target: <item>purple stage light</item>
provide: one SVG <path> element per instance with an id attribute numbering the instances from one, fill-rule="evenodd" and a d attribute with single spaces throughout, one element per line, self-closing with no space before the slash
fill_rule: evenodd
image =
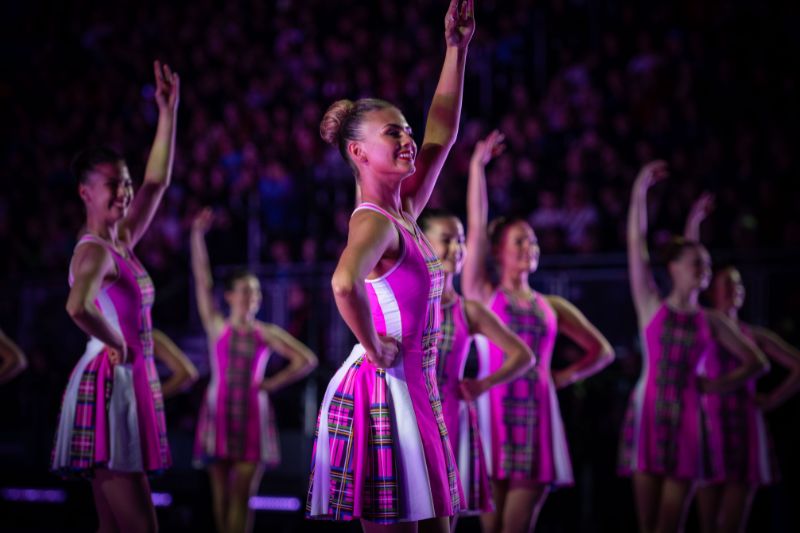
<path id="1" fill-rule="evenodd" d="M 152 502 L 155 507 L 167 507 L 171 505 L 173 500 L 171 494 L 165 493 L 153 492 L 151 495 Z"/>
<path id="2" fill-rule="evenodd" d="M 293 512 L 298 511 L 301 507 L 301 502 L 298 498 L 291 496 L 255 496 L 250 498 L 249 503 L 249 507 L 254 510 L 263 511 L 272 511 Z"/>
<path id="3" fill-rule="evenodd" d="M 66 500 L 66 492 L 60 489 L 15 488 L 9 487 L 0 489 L 0 496 L 7 501 L 42 503 L 64 503 Z"/>

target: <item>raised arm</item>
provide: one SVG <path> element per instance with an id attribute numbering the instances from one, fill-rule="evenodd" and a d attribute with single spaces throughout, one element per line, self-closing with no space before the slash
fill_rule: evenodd
<path id="1" fill-rule="evenodd" d="M 598 372 L 610 364 L 614 358 L 614 352 L 608 340 L 586 318 L 575 306 L 563 298 L 549 295 L 548 300 L 558 317 L 558 331 L 571 339 L 586 352 L 584 357 L 565 368 L 552 373 L 556 388 L 562 388 L 584 379 Z"/>
<path id="2" fill-rule="evenodd" d="M 736 389 L 742 385 L 748 380 L 769 370 L 769 363 L 766 357 L 757 346 L 743 336 L 734 323 L 722 313 L 714 310 L 704 310 L 714 335 L 718 342 L 741 361 L 740 366 L 726 374 L 720 376 L 715 379 L 702 380 L 704 392 L 715 393 L 725 393 Z"/>
<path id="3" fill-rule="evenodd" d="M 210 228 L 213 221 L 213 211 L 209 208 L 204 208 L 195 218 L 192 225 L 190 240 L 191 265 L 195 283 L 195 293 L 198 310 L 206 333 L 213 338 L 220 331 L 224 320 L 222 315 L 216 307 L 213 296 L 213 278 L 211 272 L 209 258 L 205 241 L 205 236 Z"/>
<path id="4" fill-rule="evenodd" d="M 788 374 L 779 385 L 767 394 L 760 398 L 760 402 L 762 409 L 769 411 L 781 405 L 800 390 L 800 351 L 787 343 L 773 332 L 765 328 L 753 328 L 753 333 L 757 346 L 761 348 L 767 356 L 789 370 Z"/>
<path id="5" fill-rule="evenodd" d="M 88 335 L 97 339 L 110 348 L 109 359 L 114 365 L 127 360 L 127 348 L 123 337 L 106 319 L 94 303 L 98 293 L 105 279 L 117 275 L 113 259 L 110 252 L 102 245 L 94 243 L 86 243 L 78 247 L 72 259 L 73 284 L 70 290 L 66 306 L 66 310 L 73 321 Z"/>
<path id="6" fill-rule="evenodd" d="M 481 303 L 473 300 L 465 300 L 464 306 L 471 334 L 482 334 L 501 349 L 505 355 L 502 365 L 494 372 L 481 379 L 466 379 L 461 382 L 461 393 L 466 400 L 473 400 L 492 387 L 510 381 L 526 372 L 535 362 L 535 356 L 523 340 L 514 333 L 492 312 Z"/>
<path id="7" fill-rule="evenodd" d="M 634 183 L 632 191 L 628 215 L 627 238 L 627 246 L 629 277 L 632 295 L 640 324 L 646 324 L 652 318 L 659 306 L 660 300 L 656 284 L 652 274 L 649 253 L 647 247 L 647 193 L 650 187 L 667 176 L 667 164 L 663 161 L 655 161 L 645 165 L 641 170 Z"/>
<path id="8" fill-rule="evenodd" d="M 27 361 L 23 352 L 15 343 L 0 330 L 0 384 L 6 383 L 24 371 L 27 367 Z"/>
<path id="9" fill-rule="evenodd" d="M 198 370 L 177 345 L 165 334 L 159 330 L 155 329 L 152 331 L 154 346 L 154 356 L 169 368 L 171 375 L 162 385 L 162 393 L 165 399 L 173 396 L 189 388 L 198 380 L 199 376 Z"/>
<path id="10" fill-rule="evenodd" d="M 270 393 L 274 392 L 306 376 L 318 366 L 318 359 L 308 347 L 283 329 L 275 325 L 259 323 L 259 327 L 267 343 L 272 350 L 289 361 L 289 365 L 274 375 L 264 380 L 261 385 L 262 389 Z"/>
<path id="11" fill-rule="evenodd" d="M 485 173 L 485 167 L 492 158 L 502 153 L 504 147 L 502 143 L 504 138 L 500 132 L 495 130 L 484 139 L 477 142 L 470 161 L 467 196 L 467 252 L 462 273 L 461 284 L 463 293 L 467 298 L 487 304 L 492 292 L 492 287 L 486 268 L 486 263 L 491 252 L 487 229 L 488 225 L 488 194 Z"/>
<path id="12" fill-rule="evenodd" d="M 156 86 L 155 97 L 159 111 L 157 130 L 145 171 L 144 180 L 131 205 L 130 210 L 122 224 L 122 232 L 131 247 L 136 245 L 148 228 L 160 203 L 163 194 L 170 182 L 174 157 L 176 124 L 179 95 L 179 78 L 177 73 L 173 73 L 168 66 L 155 61 L 154 66 Z"/>
<path id="13" fill-rule="evenodd" d="M 332 278 L 332 287 L 337 307 L 344 320 L 365 350 L 368 360 L 379 367 L 385 368 L 391 366 L 399 350 L 399 340 L 386 337 L 378 337 L 372 318 L 364 280 L 377 265 L 388 249 L 399 249 L 400 239 L 394 226 L 387 218 L 373 211 L 363 210 L 355 213 L 351 219 L 349 228 L 348 241 L 338 263 Z"/>
<path id="14" fill-rule="evenodd" d="M 700 230 L 701 224 L 710 214 L 713 210 L 714 206 L 714 197 L 711 193 L 705 192 L 693 203 L 686 221 L 684 233 L 685 239 L 696 242 L 700 242 L 701 235 Z"/>
<path id="15" fill-rule="evenodd" d="M 460 119 L 465 65 L 468 45 L 475 31 L 474 10 L 474 0 L 451 0 L 445 19 L 446 54 L 439 80 L 429 111 L 422 145 L 416 161 L 416 170 L 414 174 L 403 181 L 401 192 L 405 210 L 417 218 L 426 205 L 435 185 L 442 167 L 456 138 Z"/>

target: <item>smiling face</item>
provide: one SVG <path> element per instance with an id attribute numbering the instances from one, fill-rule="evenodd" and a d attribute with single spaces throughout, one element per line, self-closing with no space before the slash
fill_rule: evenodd
<path id="1" fill-rule="evenodd" d="M 721 311 L 726 312 L 731 309 L 740 310 L 744 304 L 746 292 L 740 272 L 735 267 L 729 267 L 718 272 L 713 279 L 710 290 L 710 297 L 715 308 Z"/>
<path id="2" fill-rule="evenodd" d="M 115 163 L 107 162 L 97 164 L 87 173 L 85 178 L 79 186 L 79 193 L 86 207 L 88 217 L 101 219 L 108 223 L 117 223 L 126 216 L 134 195 L 132 181 L 127 167 L 123 160 Z"/>
<path id="3" fill-rule="evenodd" d="M 531 226 L 526 221 L 518 221 L 511 224 L 504 229 L 496 254 L 502 272 L 534 272 L 538 267 L 540 252 L 537 238 Z"/>
<path id="4" fill-rule="evenodd" d="M 674 287 L 681 292 L 689 292 L 697 290 L 703 290 L 707 288 L 709 284 L 711 275 L 711 260 L 708 251 L 701 245 L 693 245 L 689 246 L 685 246 L 679 255 L 667 265 Z"/>
<path id="5" fill-rule="evenodd" d="M 461 273 L 466 249 L 465 244 L 465 235 L 463 226 L 458 218 L 451 216 L 433 218 L 428 221 L 424 232 L 434 251 L 441 261 L 445 272 L 450 274 L 457 275 Z"/>
<path id="6" fill-rule="evenodd" d="M 367 112 L 360 124 L 360 139 L 352 141 L 348 144 L 348 152 L 359 171 L 359 176 L 366 176 L 387 177 L 400 180 L 414 173 L 417 147 L 412 135 L 412 131 L 405 118 L 396 107 L 387 107 Z"/>

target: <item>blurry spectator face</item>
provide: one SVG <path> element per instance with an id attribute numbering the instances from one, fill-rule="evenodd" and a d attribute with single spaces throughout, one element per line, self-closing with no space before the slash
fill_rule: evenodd
<path id="1" fill-rule="evenodd" d="M 504 231 L 498 252 L 498 261 L 502 272 L 509 270 L 515 271 L 534 272 L 538 267 L 540 252 L 538 241 L 533 229 L 527 222 L 519 221 L 508 226 Z"/>
<path id="2" fill-rule="evenodd" d="M 260 308 L 262 298 L 262 294 L 259 280 L 255 276 L 248 275 L 235 280 L 232 289 L 225 292 L 224 297 L 231 310 L 231 315 L 235 317 L 254 317 Z"/>
<path id="3" fill-rule="evenodd" d="M 359 170 L 359 175 L 393 176 L 402 179 L 414 173 L 417 150 L 417 146 L 412 136 L 412 131 L 405 118 L 397 108 L 388 107 L 367 113 L 361 125 L 362 140 L 351 142 L 349 146 L 350 154 Z"/>
<path id="4" fill-rule="evenodd" d="M 129 172 L 125 163 L 121 161 L 117 163 L 99 163 L 89 172 L 86 179 L 79 187 L 79 193 L 87 209 L 87 215 L 111 222 L 117 222 L 124 218 L 133 198 L 133 187 Z"/>
<path id="5" fill-rule="evenodd" d="M 674 287 L 680 291 L 705 290 L 708 286 L 710 281 L 711 271 L 711 261 L 709 253 L 703 246 L 698 245 L 696 246 L 686 246 L 680 254 L 672 261 L 668 264 L 668 268 Z"/>
<path id="6" fill-rule="evenodd" d="M 736 309 L 741 309 L 744 303 L 746 292 L 742 280 L 740 272 L 734 267 L 730 267 L 724 269 L 717 273 L 713 280 L 711 287 L 710 294 L 713 306 L 717 309 L 723 310 Z"/>
<path id="7" fill-rule="evenodd" d="M 441 261 L 445 272 L 456 275 L 462 270 L 465 253 L 465 235 L 462 223 L 455 217 L 439 217 L 428 221 L 425 233 L 434 251 Z"/>

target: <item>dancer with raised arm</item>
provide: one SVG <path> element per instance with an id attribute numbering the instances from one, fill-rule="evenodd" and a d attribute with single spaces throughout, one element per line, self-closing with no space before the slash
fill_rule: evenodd
<path id="1" fill-rule="evenodd" d="M 383 100 L 371 99 L 337 101 L 327 110 L 320 127 L 322 139 L 336 146 L 354 171 L 363 199 L 350 220 L 348 241 L 333 275 L 332 286 L 339 311 L 359 342 L 329 383 L 319 413 L 306 515 L 311 518 L 338 520 L 360 519 L 364 531 L 448 531 L 448 519 L 463 507 L 457 469 L 444 422 L 436 379 L 437 346 L 439 334 L 439 302 L 444 284 L 441 264 L 416 222 L 427 202 L 458 131 L 467 47 L 475 29 L 472 0 L 452 0 L 445 18 L 446 54 L 440 77 L 434 94 L 419 155 L 410 127 L 399 109 Z"/>
<path id="2" fill-rule="evenodd" d="M 494 386 L 503 384 L 518 377 L 534 364 L 534 355 L 529 347 L 480 302 L 464 299 L 454 290 L 454 277 L 461 274 L 465 252 L 465 233 L 460 220 L 444 210 L 426 209 L 419 219 L 419 225 L 443 265 L 444 285 L 441 301 L 441 335 L 438 348 L 437 376 L 444 418 L 453 451 L 457 459 L 465 502 L 461 515 L 485 513 L 493 511 L 490 486 L 475 404 L 475 400 Z M 464 379 L 464 371 L 473 336 L 481 334 L 500 347 L 507 356 L 495 372 L 483 372 L 479 379 Z M 455 530 L 457 521 L 455 516 L 451 522 L 451 531 Z"/>
<path id="3" fill-rule="evenodd" d="M 717 271 L 712 279 L 708 294 L 713 309 L 729 318 L 743 335 L 758 346 L 769 359 L 786 368 L 788 373 L 782 383 L 766 395 L 757 394 L 755 377 L 734 391 L 711 399 L 713 408 L 718 410 L 722 431 L 723 473 L 719 481 L 702 485 L 698 490 L 697 499 L 701 528 L 705 533 L 720 532 L 733 533 L 745 530 L 755 494 L 759 487 L 777 482 L 779 469 L 771 445 L 771 440 L 763 412 L 777 408 L 800 390 L 800 352 L 768 329 L 747 324 L 738 317 L 745 300 L 745 290 L 741 275 L 735 267 L 727 266 Z M 687 220 L 685 235 L 687 239 L 699 242 L 701 224 L 713 208 L 713 196 L 704 193 L 693 205 Z M 739 358 L 723 346 L 719 344 L 714 374 L 726 374 L 740 364 Z"/>
<path id="4" fill-rule="evenodd" d="M 69 268 L 70 291 L 66 307 L 71 318 L 90 338 L 86 351 L 74 369 L 65 391 L 56 436 L 52 467 L 56 472 L 90 476 L 99 519 L 99 531 L 156 531 L 157 521 L 146 473 L 163 471 L 172 463 L 167 440 L 162 393 L 153 358 L 153 343 L 150 311 L 154 300 L 154 289 L 151 279 L 132 251 L 148 228 L 170 182 L 173 163 L 180 79 L 168 66 L 155 62 L 155 99 L 159 110 L 157 131 L 147 164 L 143 183 L 135 196 L 127 165 L 120 155 L 107 148 L 89 149 L 78 155 L 73 164 L 73 172 L 78 181 L 78 190 L 86 210 L 85 230 L 76 247 Z"/>
<path id="5" fill-rule="evenodd" d="M 632 477 L 639 528 L 642 532 L 669 532 L 682 530 L 687 510 L 696 482 L 700 480 L 714 481 L 722 474 L 720 426 L 718 416 L 704 408 L 703 393 L 716 394 L 733 391 L 765 369 L 767 364 L 761 352 L 739 334 L 728 318 L 717 312 L 703 310 L 698 303 L 699 293 L 708 286 L 710 275 L 710 255 L 700 243 L 680 239 L 673 243 L 667 253 L 667 268 L 672 285 L 666 299 L 660 296 L 652 274 L 647 246 L 647 193 L 653 184 L 667 177 L 667 164 L 656 160 L 642 167 L 633 187 L 628 222 L 628 259 L 631 289 L 641 335 L 643 356 L 643 372 L 632 394 L 623 429 L 619 472 Z M 712 379 L 707 377 L 717 344 L 731 351 L 739 362 L 728 372 Z"/>
<path id="6" fill-rule="evenodd" d="M 522 219 L 497 219 L 489 226 L 485 167 L 500 150 L 503 135 L 496 131 L 477 143 L 471 159 L 468 189 L 468 213 L 467 254 L 461 285 L 466 297 L 486 304 L 511 330 L 522 338 L 536 356 L 536 363 L 527 373 L 505 385 L 494 387 L 478 405 L 484 444 L 489 450 L 489 468 L 496 510 L 481 517 L 485 531 L 526 532 L 534 528 L 541 508 L 551 487 L 571 485 L 573 478 L 565 434 L 555 390 L 597 373 L 613 360 L 613 351 L 608 342 L 576 307 L 561 297 L 542 295 L 531 288 L 528 277 L 538 268 L 539 250 L 533 229 Z M 557 333 L 565 334 L 585 351 L 585 356 L 568 367 L 552 373 L 550 366 Z M 481 372 L 492 372 L 499 368 L 507 356 L 503 347 L 490 342 L 479 350 Z M 489 257 L 493 260 L 499 275 L 498 284 L 493 283 L 485 267 Z"/>
<path id="7" fill-rule="evenodd" d="M 249 507 L 249 499 L 256 494 L 265 467 L 275 467 L 280 461 L 278 436 L 269 395 L 274 392 L 304 377 L 317 366 L 317 358 L 307 347 L 280 327 L 257 320 L 256 315 L 260 308 L 262 295 L 258 278 L 246 271 L 235 272 L 226 284 L 225 299 L 231 311 L 227 318 L 216 308 L 213 295 L 213 281 L 204 237 L 213 221 L 212 211 L 206 208 L 195 219 L 192 227 L 190 248 L 198 310 L 207 336 L 210 358 L 211 377 L 198 420 L 195 448 L 195 462 L 208 468 L 212 490 L 213 508 L 217 531 L 232 533 L 252 531 L 253 514 Z M 265 380 L 264 375 L 269 357 L 274 353 L 287 359 L 290 365 Z"/>

